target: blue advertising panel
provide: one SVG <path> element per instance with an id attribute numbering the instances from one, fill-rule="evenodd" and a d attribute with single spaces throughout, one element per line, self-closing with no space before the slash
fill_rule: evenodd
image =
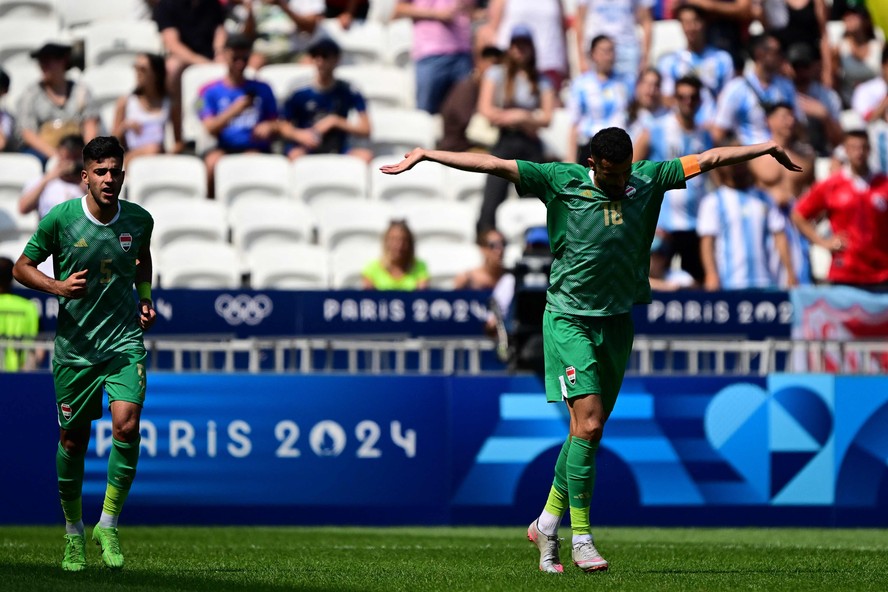
<path id="1" fill-rule="evenodd" d="M 334 336 L 338 335 L 481 336 L 487 315 L 488 291 L 464 291 L 376 292 L 372 291 L 220 291 L 214 290 L 156 289 L 153 293 L 158 316 L 152 335 L 226 335 L 243 338 L 257 336 Z M 688 335 L 746 337 L 752 339 L 789 338 L 793 307 L 786 292 L 752 291 L 711 292 L 683 291 L 667 293 L 654 293 L 652 304 L 633 307 L 637 335 Z M 27 295 L 37 303 L 41 316 L 41 331 L 54 332 L 58 309 L 56 297 L 27 290 Z"/>
<path id="2" fill-rule="evenodd" d="M 142 452 L 137 480 L 127 504 L 128 522 L 271 522 L 317 524 L 521 524 L 538 514 L 550 486 L 555 459 L 567 433 L 566 406 L 546 404 L 538 378 L 531 376 L 417 376 L 181 375 L 152 373 L 142 427 Z M 740 378 L 627 378 L 598 453 L 592 521 L 598 524 L 709 525 L 803 525 L 888 526 L 888 382 L 885 378 L 806 374 Z M 15 453 L 0 460 L 1 473 L 15 477 L 0 508 L 0 522 L 59 520 L 52 460 L 56 438 L 51 379 L 45 375 L 0 375 L 0 386 L 10 413 L 0 414 L 0 433 Z M 111 427 L 108 418 L 95 423 L 85 481 L 85 507 L 98 511 L 104 486 Z"/>

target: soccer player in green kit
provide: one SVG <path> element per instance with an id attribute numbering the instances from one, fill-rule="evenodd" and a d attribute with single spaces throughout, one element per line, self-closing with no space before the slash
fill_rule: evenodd
<path id="1" fill-rule="evenodd" d="M 86 196 L 57 205 L 43 218 L 14 267 L 15 278 L 26 287 L 57 295 L 60 305 L 54 351 L 53 372 L 61 437 L 56 456 L 60 499 L 66 522 L 66 545 L 62 568 L 68 572 L 85 569 L 85 539 L 81 498 L 85 459 L 93 420 L 102 417 L 102 389 L 108 393 L 113 429 L 108 465 L 108 482 L 100 520 L 93 530 L 92 538 L 101 549 L 104 565 L 116 570 L 125 565 L 118 538 L 117 520 L 135 475 L 140 443 L 139 427 L 146 386 L 144 332 L 153 325 L 156 316 L 151 299 L 152 262 L 149 247 L 154 220 L 141 206 L 118 200 L 124 179 L 123 162 L 125 152 L 115 137 L 97 137 L 84 146 L 82 179 L 87 186 Z M 54 278 L 48 277 L 36 267 L 51 254 L 54 264 Z M 133 296 L 134 283 L 139 296 L 138 306 Z"/>
<path id="2" fill-rule="evenodd" d="M 709 170 L 769 155 L 792 172 L 801 170 L 775 142 L 746 146 L 721 147 L 663 162 L 632 161 L 633 146 L 627 133 L 619 128 L 606 128 L 591 138 L 589 165 L 504 160 L 491 155 L 414 149 L 400 163 L 381 167 L 382 173 L 399 174 L 426 160 L 463 170 L 493 174 L 515 183 L 520 195 L 536 195 L 547 205 L 547 224 L 553 259 L 543 321 L 546 396 L 549 402 L 565 401 L 569 410 L 569 435 L 563 445 L 555 466 L 555 477 L 543 512 L 528 528 L 527 537 L 540 550 L 539 570 L 552 573 L 562 573 L 557 530 L 563 515 L 569 509 L 572 531 L 572 561 L 585 572 L 607 570 L 608 563 L 595 548 L 590 527 L 590 506 L 595 478 L 595 459 L 605 424 L 617 399 L 634 340 L 631 306 L 651 301 L 649 274 L 650 249 L 665 191 L 685 187 L 686 180 Z"/>

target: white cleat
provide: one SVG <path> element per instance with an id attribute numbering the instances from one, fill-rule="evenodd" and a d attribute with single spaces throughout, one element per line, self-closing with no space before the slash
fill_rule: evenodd
<path id="1" fill-rule="evenodd" d="M 540 552 L 539 570 L 544 572 L 551 573 L 563 573 L 563 566 L 559 557 L 560 539 L 555 535 L 547 535 L 540 531 L 536 520 L 528 526 L 527 537 L 530 542 L 534 543 Z"/>
<path id="2" fill-rule="evenodd" d="M 591 540 L 573 545 L 572 552 L 572 559 L 574 564 L 582 570 L 586 572 L 601 571 L 606 571 L 608 568 L 608 563 L 601 555 Z"/>

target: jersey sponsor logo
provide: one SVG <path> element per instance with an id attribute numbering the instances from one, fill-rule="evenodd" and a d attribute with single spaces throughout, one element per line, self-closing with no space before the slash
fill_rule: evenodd
<path id="1" fill-rule="evenodd" d="M 273 302 L 268 296 L 261 294 L 254 296 L 243 294 L 236 295 L 222 294 L 215 301 L 215 312 L 230 325 L 236 326 L 243 324 L 253 326 L 257 325 L 270 315 L 273 309 Z"/>
<path id="2" fill-rule="evenodd" d="M 72 416 L 72 409 L 70 405 L 66 403 L 61 403 L 60 408 L 62 414 L 66 420 L 70 420 Z"/>
<path id="3" fill-rule="evenodd" d="M 73 246 L 76 248 L 86 248 L 89 246 L 88 245 L 84 238 L 81 238 L 80 240 L 76 242 Z"/>
<path id="4" fill-rule="evenodd" d="M 119 241 L 120 245 L 125 252 L 128 252 L 132 245 L 132 235 L 128 233 L 123 233 L 119 235 Z"/>
<path id="5" fill-rule="evenodd" d="M 572 386 L 576 384 L 576 370 L 574 366 L 570 366 L 566 368 L 565 373 L 568 381 Z"/>

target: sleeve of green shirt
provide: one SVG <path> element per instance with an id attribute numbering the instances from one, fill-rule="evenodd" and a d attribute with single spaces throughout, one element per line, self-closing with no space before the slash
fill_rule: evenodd
<path id="1" fill-rule="evenodd" d="M 680 159 L 676 158 L 671 160 L 657 163 L 657 171 L 656 182 L 664 191 L 674 189 L 682 189 L 686 187 L 685 173 L 682 165 Z"/>
<path id="2" fill-rule="evenodd" d="M 516 160 L 518 166 L 519 180 L 516 186 L 519 195 L 524 196 L 531 195 L 539 197 L 544 203 L 548 204 L 554 196 L 550 186 L 551 168 L 551 164 L 542 164 L 521 160 Z"/>

